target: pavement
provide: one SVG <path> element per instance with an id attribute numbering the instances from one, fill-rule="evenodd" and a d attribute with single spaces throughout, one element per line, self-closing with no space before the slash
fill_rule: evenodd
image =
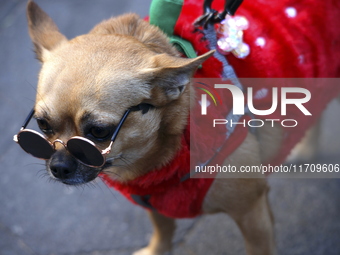
<path id="1" fill-rule="evenodd" d="M 37 76 L 40 65 L 34 58 L 33 47 L 28 35 L 25 11 L 26 0 L 0 0 L 0 132 L 2 136 L 0 143 L 0 255 L 127 255 L 147 244 L 152 231 L 151 225 L 144 210 L 131 204 L 115 191 L 106 187 L 100 180 L 82 187 L 70 187 L 52 182 L 47 177 L 43 162 L 26 155 L 11 139 L 16 134 L 34 102 Z M 278 254 L 287 255 L 340 255 L 340 179 L 289 179 L 275 178 L 275 174 L 267 178 L 271 187 L 270 200 L 275 217 L 275 225 Z M 178 228 L 174 242 L 174 255 L 241 255 L 245 252 L 240 232 L 233 221 L 227 215 L 219 214 L 211 216 L 204 216 L 194 219 L 178 220 Z M 144 17 L 148 12 L 150 0 L 127 0 L 123 1 L 103 0 L 92 1 L 88 0 L 40 0 L 36 1 L 55 21 L 63 33 L 69 38 L 85 33 L 102 20 L 112 16 L 128 12 L 135 12 Z M 328 163 L 340 163 L 340 139 L 338 133 L 340 122 L 340 105 L 334 101 L 327 109 L 323 122 L 323 128 L 317 161 Z"/>

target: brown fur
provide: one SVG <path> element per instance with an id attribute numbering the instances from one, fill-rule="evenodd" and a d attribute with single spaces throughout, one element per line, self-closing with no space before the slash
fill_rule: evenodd
<path id="1" fill-rule="evenodd" d="M 88 34 L 77 37 L 69 41 L 59 33 L 57 26 L 34 2 L 29 2 L 27 8 L 29 32 L 36 49 L 37 57 L 42 63 L 38 84 L 35 112 L 36 117 L 46 119 L 53 128 L 54 133 L 48 137 L 51 141 L 58 138 L 64 141 L 73 136 L 83 136 L 84 121 L 90 116 L 96 123 L 109 124 L 117 124 L 122 115 L 127 108 L 143 102 L 154 105 L 156 109 L 142 117 L 136 113 L 130 113 L 108 157 L 116 159 L 114 165 L 103 170 L 122 182 L 131 180 L 169 162 L 179 147 L 183 130 L 186 124 L 193 93 L 190 86 L 190 79 L 197 67 L 213 53 L 208 53 L 195 59 L 180 58 L 178 53 L 170 44 L 166 36 L 158 29 L 150 25 L 133 14 L 129 14 L 107 20 L 99 24 Z M 203 209 L 205 213 L 225 212 L 235 219 L 245 238 L 248 255 L 265 255 L 274 254 L 273 220 L 267 198 L 268 187 L 264 178 L 253 179 L 216 179 L 204 200 Z M 261 164 L 260 158 L 268 158 L 280 142 L 268 142 L 273 135 L 260 134 L 261 148 L 258 140 L 249 133 L 243 144 L 226 160 L 224 164 L 249 165 Z M 155 229 L 150 245 L 134 254 L 162 254 L 171 248 L 171 241 L 174 230 L 174 221 L 156 213 L 150 213 Z M 96 144 L 102 149 L 108 147 L 108 141 Z M 66 154 L 61 145 L 57 151 Z M 268 144 L 274 144 L 268 150 L 264 149 Z M 83 166 L 77 166 L 83 171 L 88 169 Z M 123 159 L 124 156 L 129 162 L 128 167 Z"/>

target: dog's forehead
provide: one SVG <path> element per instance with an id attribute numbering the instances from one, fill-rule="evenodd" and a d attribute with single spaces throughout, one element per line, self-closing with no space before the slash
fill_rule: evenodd
<path id="1" fill-rule="evenodd" d="M 48 105 L 53 109 L 62 107 L 75 114 L 85 107 L 90 109 L 94 107 L 105 109 L 109 107 L 127 107 L 132 106 L 135 102 L 139 103 L 140 98 L 148 98 L 147 82 L 138 76 L 138 72 L 144 68 L 148 68 L 151 64 L 150 59 L 153 53 L 131 39 L 118 36 L 96 36 L 88 35 L 76 38 L 61 47 L 48 55 L 43 65 L 40 73 L 37 93 L 36 106 Z"/>
<path id="2" fill-rule="evenodd" d="M 121 36 L 108 35 L 104 36 L 85 35 L 76 38 L 58 48 L 54 51 L 47 54 L 46 61 L 44 61 L 40 75 L 39 85 L 38 89 L 43 89 L 53 85 L 60 86 L 64 83 L 73 82 L 73 86 L 87 82 L 89 86 L 100 84 L 101 79 L 119 79 L 123 77 L 135 76 L 138 71 L 144 68 L 149 68 L 152 64 L 152 57 L 154 53 L 146 48 L 145 46 L 132 38 L 128 38 Z"/>

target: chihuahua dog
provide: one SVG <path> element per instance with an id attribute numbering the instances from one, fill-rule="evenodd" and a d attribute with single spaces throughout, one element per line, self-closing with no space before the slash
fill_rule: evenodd
<path id="1" fill-rule="evenodd" d="M 91 181 L 103 173 L 113 180 L 122 184 L 131 182 L 169 163 L 181 148 L 182 140 L 194 94 L 190 81 L 196 69 L 215 52 L 209 52 L 194 59 L 182 58 L 162 31 L 132 13 L 107 20 L 97 25 L 89 33 L 70 40 L 60 33 L 53 20 L 32 1 L 28 2 L 27 9 L 29 33 L 35 47 L 36 57 L 42 64 L 39 78 L 35 105 L 26 124 L 34 116 L 44 136 L 24 128 L 17 136 L 23 149 L 35 156 L 46 160 L 47 170 L 52 177 L 68 185 L 80 185 Z M 253 255 L 270 255 L 275 253 L 272 213 L 267 200 L 268 187 L 265 178 L 245 179 L 215 178 L 205 196 L 201 208 L 201 212 L 207 214 L 222 212 L 229 214 L 239 226 L 244 237 L 247 253 Z M 155 210 L 147 210 L 154 226 L 154 233 L 148 246 L 133 254 L 148 255 L 163 254 L 171 249 L 172 238 L 175 228 L 174 220 Z M 259 139 L 249 132 L 243 142 L 223 164 L 244 165 L 260 165 L 262 159 L 274 153 L 279 142 L 270 141 L 261 153 Z M 275 129 L 267 129 L 266 136 L 280 140 L 280 132 Z M 32 143 L 39 144 L 35 151 L 27 149 Z"/>

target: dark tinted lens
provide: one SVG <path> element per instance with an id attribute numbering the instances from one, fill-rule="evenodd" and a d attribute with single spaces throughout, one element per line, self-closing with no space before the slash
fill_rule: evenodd
<path id="1" fill-rule="evenodd" d="M 87 165 L 94 166 L 98 167 L 103 165 L 104 163 L 104 158 L 100 151 L 90 143 L 80 139 L 75 138 L 68 140 L 67 145 L 68 151 L 76 158 L 80 161 Z"/>
<path id="2" fill-rule="evenodd" d="M 22 149 L 33 156 L 38 158 L 45 159 L 49 159 L 52 155 L 54 153 L 54 149 L 53 148 L 49 142 L 39 135 L 29 131 L 23 131 L 19 133 L 18 138 L 18 142 Z"/>

